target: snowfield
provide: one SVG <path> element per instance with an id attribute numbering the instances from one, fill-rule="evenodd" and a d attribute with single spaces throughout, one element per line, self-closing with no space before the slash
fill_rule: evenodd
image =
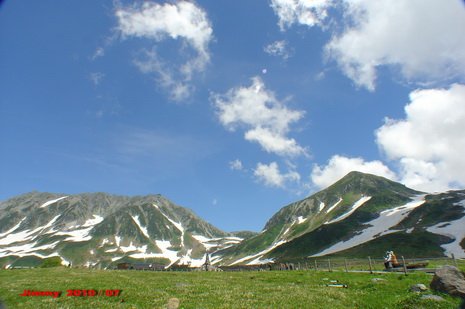
<path id="1" fill-rule="evenodd" d="M 417 197 L 412 201 L 404 205 L 391 209 L 383 211 L 380 213 L 379 217 L 366 223 L 369 227 L 361 231 L 349 240 L 339 242 L 320 252 L 311 256 L 314 257 L 322 256 L 345 250 L 350 248 L 372 240 L 380 236 L 396 232 L 398 230 L 390 230 L 390 228 L 396 225 L 400 222 L 414 209 L 420 206 L 425 202 L 423 195 Z M 364 197 L 354 204 L 353 208 L 357 208 L 367 201 L 367 197 Z"/>
<path id="2" fill-rule="evenodd" d="M 446 255 L 451 256 L 453 253 L 456 258 L 465 258 L 465 250 L 460 246 L 460 242 L 465 238 L 465 216 L 460 219 L 446 223 L 440 223 L 434 226 L 427 228 L 429 232 L 446 236 L 453 239 L 453 241 L 449 243 L 441 245 L 442 249 L 443 247 Z M 465 200 L 455 204 L 464 207 L 464 213 L 465 211 Z"/>

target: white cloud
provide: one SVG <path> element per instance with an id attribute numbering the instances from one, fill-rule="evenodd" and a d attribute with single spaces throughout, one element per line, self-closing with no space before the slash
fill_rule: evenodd
<path id="1" fill-rule="evenodd" d="M 343 72 L 359 86 L 363 86 L 370 90 L 375 90 L 377 68 L 384 66 L 389 66 L 400 71 L 403 77 L 409 81 L 426 83 L 446 81 L 456 77 L 465 78 L 465 36 L 463 32 L 465 28 L 465 7 L 462 1 L 412 0 L 376 0 L 360 0 L 356 1 L 342 0 L 343 4 L 346 26 L 340 35 L 334 37 L 326 46 L 327 55 L 338 63 Z"/>
<path id="2" fill-rule="evenodd" d="M 422 84 L 436 84 L 456 78 L 465 79 L 465 37 L 462 32 L 465 27 L 465 7 L 463 1 L 455 0 L 446 1 L 428 0 L 314 0 L 271 0 L 271 6 L 278 17 L 278 24 L 282 31 L 296 23 L 310 27 L 317 26 L 332 33 L 332 38 L 325 47 L 326 57 L 336 62 L 346 76 L 353 80 L 357 86 L 366 88 L 371 91 L 375 89 L 378 68 L 385 66 L 398 71 L 406 81 Z M 343 19 L 331 17 L 337 15 L 329 15 L 330 10 L 342 13 Z"/>
<path id="3" fill-rule="evenodd" d="M 292 52 L 288 45 L 287 41 L 282 40 L 280 41 L 276 41 L 272 43 L 271 43 L 264 47 L 264 51 L 268 54 L 273 56 L 277 56 L 282 58 L 286 61 L 292 54 Z"/>
<path id="4" fill-rule="evenodd" d="M 95 86 L 98 86 L 105 76 L 105 74 L 100 72 L 92 72 L 89 77 L 91 81 L 92 81 Z"/>
<path id="5" fill-rule="evenodd" d="M 365 161 L 361 158 L 352 158 L 336 155 L 329 160 L 328 165 L 322 166 L 315 165 L 312 170 L 311 177 L 313 184 L 319 188 L 326 188 L 350 172 L 355 171 L 372 174 L 384 177 L 392 180 L 396 180 L 396 175 L 386 166 L 380 161 Z"/>
<path id="6" fill-rule="evenodd" d="M 185 47 L 190 47 L 195 55 L 190 57 L 183 63 L 175 67 L 166 65 L 164 61 L 159 58 L 156 52 L 147 53 L 148 61 L 137 61 L 137 66 L 144 72 L 157 72 L 162 85 L 170 90 L 172 98 L 176 100 L 185 99 L 191 92 L 192 88 L 189 84 L 196 73 L 203 72 L 210 60 L 210 56 L 208 46 L 213 38 L 213 31 L 205 11 L 192 2 L 186 1 L 180 1 L 173 4 L 168 3 L 162 4 L 146 2 L 116 9 L 115 14 L 118 20 L 118 29 L 123 38 L 136 37 L 150 39 L 160 42 L 168 37 L 177 40 L 181 40 Z"/>
<path id="7" fill-rule="evenodd" d="M 431 89 L 414 91 L 410 95 L 410 102 L 405 108 L 406 118 L 401 120 L 386 119 L 385 124 L 376 131 L 377 142 L 381 150 L 392 160 L 398 160 L 400 168 L 400 176 L 406 185 L 422 190 L 431 191 L 439 191 L 458 186 L 465 186 L 465 161 L 463 157 L 465 153 L 465 85 L 456 84 L 447 89 Z"/>
<path id="8" fill-rule="evenodd" d="M 295 171 L 289 171 L 288 173 L 282 174 L 279 169 L 277 162 L 271 162 L 269 165 L 261 163 L 258 163 L 256 169 L 254 170 L 254 174 L 258 180 L 268 186 L 275 187 L 280 187 L 280 188 L 284 187 L 287 182 L 300 182 L 300 175 Z"/>
<path id="9" fill-rule="evenodd" d="M 279 155 L 288 156 L 306 155 L 307 151 L 293 139 L 287 136 L 290 130 L 290 125 L 303 117 L 304 111 L 289 110 L 283 102 L 279 101 L 272 92 L 266 89 L 264 84 L 260 77 L 253 77 L 252 84 L 248 87 L 231 88 L 225 95 L 220 95 L 216 94 L 212 95 L 212 100 L 217 110 L 217 114 L 220 121 L 225 127 L 231 130 L 241 126 L 246 128 L 245 139 L 251 141 L 257 142 L 265 151 Z"/>
<path id="10" fill-rule="evenodd" d="M 95 51 L 92 57 L 90 58 L 93 60 L 98 59 L 96 58 L 103 57 L 105 55 L 105 51 L 103 47 L 98 47 Z"/>
<path id="11" fill-rule="evenodd" d="M 331 5 L 333 1 L 331 0 L 271 0 L 271 6 L 278 18 L 279 19 L 278 24 L 282 31 L 296 23 L 308 26 L 320 25 L 327 16 L 327 10 Z"/>
<path id="12" fill-rule="evenodd" d="M 229 162 L 230 169 L 233 170 L 243 170 L 244 168 L 242 163 L 239 159 L 235 159 L 235 160 Z"/>

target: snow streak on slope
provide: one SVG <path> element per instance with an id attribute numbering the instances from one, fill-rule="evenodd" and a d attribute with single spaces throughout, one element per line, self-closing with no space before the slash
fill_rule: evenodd
<path id="1" fill-rule="evenodd" d="M 360 207 L 366 202 L 370 200 L 372 198 L 369 196 L 363 196 L 356 202 L 355 202 L 349 211 L 334 219 L 330 221 L 325 223 L 325 224 L 329 224 L 337 222 L 342 220 L 346 218 L 351 215 L 354 211 Z"/>
<path id="2" fill-rule="evenodd" d="M 230 236 L 231 237 L 217 238 L 210 238 L 200 235 L 192 235 L 192 237 L 201 243 L 206 249 L 208 251 L 212 248 L 217 248 L 223 245 L 232 244 L 231 245 L 240 243 L 243 239 L 238 237 L 234 237 Z M 222 249 L 227 248 L 223 246 Z"/>
<path id="3" fill-rule="evenodd" d="M 284 240 L 279 240 L 281 241 L 276 242 L 266 249 L 256 254 L 244 257 L 230 264 L 230 265 L 234 265 L 239 263 L 253 259 L 255 259 L 246 264 L 249 265 L 262 264 L 270 262 L 270 260 L 261 260 L 261 257 L 275 248 L 287 242 Z"/>
<path id="4" fill-rule="evenodd" d="M 415 208 L 423 204 L 424 202 L 424 194 L 416 198 L 412 201 L 404 205 L 391 209 L 386 210 L 381 212 L 379 217 L 364 224 L 371 225 L 350 239 L 345 241 L 342 241 L 312 256 L 313 257 L 326 255 L 345 250 L 369 241 L 386 234 L 397 232 L 396 230 L 390 230 L 391 227 L 396 225 L 400 222 Z"/>
<path id="5" fill-rule="evenodd" d="M 61 215 L 61 214 L 56 216 L 45 225 L 37 228 L 31 231 L 32 230 L 25 230 L 15 233 L 11 233 L 0 239 L 0 245 L 7 245 L 12 244 L 18 242 L 22 242 L 28 240 L 34 239 L 35 237 L 39 235 L 45 230 L 51 227 L 54 223 Z"/>
<path id="6" fill-rule="evenodd" d="M 69 196 L 66 196 L 62 197 L 52 200 L 46 202 L 42 204 L 39 208 L 44 208 L 63 199 L 67 198 Z"/>
<path id="7" fill-rule="evenodd" d="M 152 205 L 157 208 L 163 216 L 175 226 L 181 233 L 181 246 L 184 247 L 184 229 L 181 223 L 176 222 L 163 213 L 159 207 L 155 204 Z"/>
<path id="8" fill-rule="evenodd" d="M 465 250 L 461 247 L 460 243 L 465 237 L 465 215 L 461 218 L 450 222 L 445 222 L 437 224 L 426 229 L 429 232 L 442 235 L 449 237 L 453 239 L 453 241 L 449 243 L 440 246 L 445 249 L 445 253 L 450 257 L 452 253 L 457 258 L 465 258 Z M 456 204 L 465 207 L 465 201 L 462 201 Z"/>
<path id="9" fill-rule="evenodd" d="M 17 224 L 7 231 L 3 233 L 0 233 L 0 238 L 2 238 L 2 237 L 11 233 L 17 229 L 26 218 L 25 216 L 22 220 L 20 220 L 18 224 Z"/>
<path id="10" fill-rule="evenodd" d="M 77 229 L 57 232 L 55 235 L 62 235 L 69 236 L 63 240 L 67 241 L 80 242 L 89 240 L 92 238 L 89 234 L 93 227 L 104 220 L 104 218 L 100 216 L 93 214 L 93 218 L 86 220 L 84 224 L 80 226 L 78 226 L 79 228 Z M 74 226 L 70 228 L 74 228 L 76 226 Z"/>
<path id="11" fill-rule="evenodd" d="M 139 220 L 139 216 L 137 215 L 138 216 L 133 216 L 131 215 L 132 218 L 144 235 L 148 238 L 150 238 L 148 234 L 148 231 L 146 227 L 143 227 Z"/>
<path id="12" fill-rule="evenodd" d="M 339 202 L 342 202 L 342 198 L 338 198 L 340 199 L 333 205 L 328 209 L 327 208 L 326 213 L 329 213 L 330 212 L 341 203 Z"/>
<path id="13" fill-rule="evenodd" d="M 166 258 L 170 260 L 170 264 L 165 268 L 167 268 L 177 261 L 179 260 L 178 253 L 179 252 L 167 249 L 172 246 L 170 241 L 159 240 L 155 240 L 156 244 L 158 248 L 163 252 L 161 253 L 147 253 L 146 251 L 147 247 L 146 245 L 141 248 L 137 248 L 132 251 L 139 251 L 139 253 L 134 253 L 128 256 L 138 259 L 149 258 Z"/>

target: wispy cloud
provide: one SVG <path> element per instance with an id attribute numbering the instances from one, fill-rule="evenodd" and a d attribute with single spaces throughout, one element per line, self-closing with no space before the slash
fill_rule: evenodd
<path id="1" fill-rule="evenodd" d="M 229 162 L 229 166 L 231 170 L 237 170 L 239 171 L 244 170 L 243 164 L 242 163 L 239 159 L 235 159 L 235 160 Z"/>
<path id="2" fill-rule="evenodd" d="M 187 1 L 179 1 L 173 4 L 167 3 L 161 4 L 150 2 L 144 2 L 140 4 L 134 4 L 126 7 L 122 6 L 118 7 L 115 12 L 118 22 L 117 28 L 123 39 L 134 37 L 148 39 L 159 43 L 167 38 L 182 41 L 184 50 L 187 46 L 193 51 L 194 55 L 189 57 L 182 64 L 176 64 L 160 57 L 154 50 L 146 53 L 145 59 L 135 61 L 138 68 L 145 73 L 155 73 L 162 87 L 167 88 L 173 100 L 180 101 L 186 99 L 193 91 L 192 79 L 194 75 L 203 72 L 210 61 L 209 45 L 213 38 L 213 30 L 205 11 L 193 2 Z M 178 58 L 182 58 L 186 53 L 181 53 Z"/>
<path id="3" fill-rule="evenodd" d="M 264 47 L 264 51 L 268 54 L 274 56 L 280 57 L 284 60 L 286 60 L 293 55 L 293 51 L 285 40 L 280 40 L 282 41 L 276 41 L 271 43 Z"/>
<path id="4" fill-rule="evenodd" d="M 328 15 L 327 10 L 332 4 L 333 0 L 271 0 L 271 6 L 279 20 L 278 25 L 283 32 L 288 27 L 290 27 L 294 24 L 299 24 L 309 26 L 321 25 L 327 16 Z"/>
<path id="5" fill-rule="evenodd" d="M 105 74 L 101 72 L 92 72 L 89 77 L 92 82 L 95 86 L 98 86 L 105 76 Z"/>

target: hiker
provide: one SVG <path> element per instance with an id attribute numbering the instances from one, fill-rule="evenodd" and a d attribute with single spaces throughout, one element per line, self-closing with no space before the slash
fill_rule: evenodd
<path id="1" fill-rule="evenodd" d="M 391 263 L 393 267 L 399 267 L 400 265 L 398 261 L 396 256 L 393 251 L 390 251 L 391 257 Z"/>
<path id="2" fill-rule="evenodd" d="M 393 267 L 392 260 L 392 256 L 391 252 L 393 251 L 386 251 L 386 254 L 384 258 L 384 265 L 387 270 L 391 269 Z"/>

